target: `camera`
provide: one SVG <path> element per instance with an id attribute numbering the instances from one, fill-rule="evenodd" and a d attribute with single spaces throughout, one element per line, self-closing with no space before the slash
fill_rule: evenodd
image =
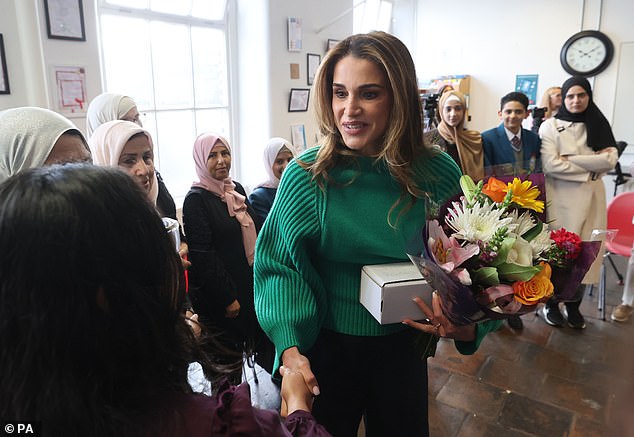
<path id="1" fill-rule="evenodd" d="M 545 107 L 541 108 L 535 107 L 532 110 L 532 115 L 533 119 L 540 119 L 540 120 L 544 118 L 547 110 L 547 108 Z"/>
<path id="2" fill-rule="evenodd" d="M 440 96 L 440 94 L 434 93 L 425 93 L 427 94 L 422 94 L 423 106 L 423 110 L 426 111 L 434 111 L 437 109 Z"/>
<path id="3" fill-rule="evenodd" d="M 422 106 L 423 126 L 424 132 L 432 129 L 438 125 L 437 115 L 437 111 L 440 94 L 436 93 L 425 93 L 420 96 L 422 101 Z"/>
<path id="4" fill-rule="evenodd" d="M 536 133 L 538 133 L 540 125 L 543 123 L 547 109 L 546 107 L 538 108 L 539 107 L 534 107 L 531 111 L 533 120 L 532 127 L 532 131 Z"/>

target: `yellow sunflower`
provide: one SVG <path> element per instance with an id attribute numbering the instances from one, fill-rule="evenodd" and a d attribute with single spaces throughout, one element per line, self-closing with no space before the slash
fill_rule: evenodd
<path id="1" fill-rule="evenodd" d="M 536 198 L 540 195 L 539 189 L 535 186 L 533 186 L 530 180 L 521 181 L 519 178 L 514 178 L 512 182 L 508 183 L 508 190 L 512 192 L 512 202 L 517 204 L 521 207 L 533 210 L 539 213 L 544 212 L 544 202 Z"/>

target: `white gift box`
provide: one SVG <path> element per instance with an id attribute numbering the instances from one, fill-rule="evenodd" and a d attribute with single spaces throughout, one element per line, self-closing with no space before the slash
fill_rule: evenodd
<path id="1" fill-rule="evenodd" d="M 381 324 L 399 323 L 404 319 L 420 320 L 427 318 L 412 298 L 417 296 L 421 297 L 425 303 L 431 307 L 432 290 L 420 273 L 415 265 L 410 262 L 388 264 L 372 265 L 363 266 L 361 273 L 360 296 L 360 302 L 374 317 Z"/>

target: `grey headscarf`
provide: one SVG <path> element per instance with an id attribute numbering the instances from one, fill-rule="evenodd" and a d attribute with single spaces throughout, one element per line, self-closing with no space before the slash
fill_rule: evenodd
<path id="1" fill-rule="evenodd" d="M 93 99 L 90 103 L 87 109 L 86 120 L 86 135 L 89 139 L 95 130 L 102 124 L 111 121 L 122 119 L 136 104 L 132 98 L 123 95 L 111 93 L 103 93 Z"/>
<path id="2" fill-rule="evenodd" d="M 0 111 L 0 183 L 14 174 L 24 169 L 42 167 L 60 136 L 70 130 L 78 131 L 77 127 L 68 119 L 57 113 L 44 108 L 32 107 L 21 107 Z"/>

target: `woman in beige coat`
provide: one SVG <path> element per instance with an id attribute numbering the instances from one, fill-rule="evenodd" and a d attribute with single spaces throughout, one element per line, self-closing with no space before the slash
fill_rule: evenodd
<path id="1" fill-rule="evenodd" d="M 602 179 L 603 174 L 615 167 L 618 157 L 615 140 L 607 120 L 592 100 L 592 93 L 589 82 L 584 77 L 571 77 L 561 86 L 564 102 L 556 116 L 545 121 L 540 128 L 539 133 L 542 140 L 541 153 L 543 168 L 546 178 L 546 190 L 549 202 L 547 209 L 547 217 L 554 229 L 563 227 L 580 235 L 582 240 L 589 240 L 593 229 L 605 229 L 607 220 L 605 188 Z M 582 282 L 576 299 L 572 302 L 565 302 L 566 317 L 569 326 L 579 329 L 585 328 L 585 320 L 578 310 L 586 284 L 598 283 L 602 254 L 601 252 Z M 565 320 L 559 309 L 557 300 L 551 299 L 544 308 L 544 320 L 554 326 L 564 326 Z"/>

